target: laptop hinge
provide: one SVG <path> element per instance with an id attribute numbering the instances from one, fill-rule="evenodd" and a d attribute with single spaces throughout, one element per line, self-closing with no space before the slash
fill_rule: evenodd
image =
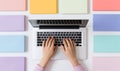
<path id="1" fill-rule="evenodd" d="M 79 26 L 71 26 L 73 25 L 67 26 L 62 25 L 64 26 L 61 25 L 60 27 L 60 25 L 58 26 L 55 25 L 55 26 L 50 25 L 52 26 L 41 25 L 40 24 L 39 29 L 79 29 L 81 27 Z"/>

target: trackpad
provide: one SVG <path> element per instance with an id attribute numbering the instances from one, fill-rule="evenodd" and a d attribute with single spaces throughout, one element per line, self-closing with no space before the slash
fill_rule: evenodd
<path id="1" fill-rule="evenodd" d="M 56 60 L 57 59 L 66 59 L 67 58 L 64 54 L 60 47 L 58 47 L 58 49 L 56 53 L 53 57 L 52 59 Z"/>

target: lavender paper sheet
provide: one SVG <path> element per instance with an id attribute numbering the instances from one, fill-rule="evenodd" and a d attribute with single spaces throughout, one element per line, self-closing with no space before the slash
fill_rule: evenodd
<path id="1" fill-rule="evenodd" d="M 20 32 L 25 30 L 25 16 L 23 15 L 0 15 L 0 32 L 19 32 L 20 30 Z"/>
<path id="2" fill-rule="evenodd" d="M 26 60 L 25 57 L 0 57 L 0 71 L 25 71 L 25 70 L 26 65 L 25 67 L 26 62 L 25 64 Z"/>

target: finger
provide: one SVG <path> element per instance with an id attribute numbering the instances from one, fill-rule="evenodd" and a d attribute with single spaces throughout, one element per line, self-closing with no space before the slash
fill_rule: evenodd
<path id="1" fill-rule="evenodd" d="M 76 44 L 73 40 L 72 42 L 74 47 L 76 47 Z"/>
<path id="2" fill-rule="evenodd" d="M 58 45 L 56 45 L 56 47 L 54 49 L 54 53 L 56 53 L 58 49 Z"/>
<path id="3" fill-rule="evenodd" d="M 47 41 L 43 41 L 42 43 L 42 47 L 45 47 L 45 42 Z"/>
<path id="4" fill-rule="evenodd" d="M 74 47 L 72 46 L 74 45 L 71 39 L 69 37 L 69 39 L 70 46 Z"/>
<path id="5" fill-rule="evenodd" d="M 51 45 L 53 42 L 54 38 L 51 38 L 48 44 L 48 47 L 51 47 Z"/>
<path id="6" fill-rule="evenodd" d="M 55 38 L 54 37 L 50 47 L 54 47 L 55 42 Z"/>
<path id="7" fill-rule="evenodd" d="M 66 51 L 64 46 L 62 45 L 61 44 L 61 48 L 64 53 Z"/>
<path id="8" fill-rule="evenodd" d="M 63 39 L 63 43 L 65 47 L 68 47 L 67 42 L 66 43 L 65 39 Z"/>
<path id="9" fill-rule="evenodd" d="M 74 41 L 72 41 L 73 45 L 73 49 L 76 53 L 76 45 Z"/>
<path id="10" fill-rule="evenodd" d="M 67 43 L 68 47 L 71 47 L 69 40 L 70 39 L 65 39 L 65 40 Z"/>
<path id="11" fill-rule="evenodd" d="M 46 42 L 46 45 L 44 46 L 48 46 L 50 39 L 50 37 L 49 37 Z"/>

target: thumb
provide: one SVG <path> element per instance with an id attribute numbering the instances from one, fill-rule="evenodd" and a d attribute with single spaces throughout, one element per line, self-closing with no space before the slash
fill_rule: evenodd
<path id="1" fill-rule="evenodd" d="M 65 48 L 62 44 L 61 47 L 61 48 L 63 52 L 65 52 Z"/>
<path id="2" fill-rule="evenodd" d="M 58 45 L 56 45 L 54 51 L 56 54 L 58 47 Z"/>

